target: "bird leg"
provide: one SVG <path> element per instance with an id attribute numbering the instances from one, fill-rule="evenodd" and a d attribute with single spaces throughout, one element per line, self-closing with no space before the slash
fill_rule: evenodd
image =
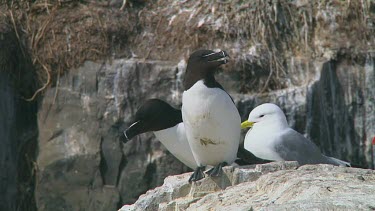
<path id="1" fill-rule="evenodd" d="M 205 177 L 203 171 L 205 168 L 205 166 L 199 166 L 201 167 L 197 167 L 189 179 L 189 183 L 191 182 L 195 182 L 204 178 Z"/>
<path id="2" fill-rule="evenodd" d="M 225 162 L 221 162 L 223 163 L 220 163 L 206 172 L 210 177 L 217 177 L 221 176 L 222 172 L 222 167 L 226 166 L 228 164 Z"/>

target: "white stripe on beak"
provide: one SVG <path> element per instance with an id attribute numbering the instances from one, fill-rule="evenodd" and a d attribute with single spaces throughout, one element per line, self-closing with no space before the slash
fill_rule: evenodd
<path id="1" fill-rule="evenodd" d="M 218 52 L 214 52 L 206 55 L 201 56 L 204 58 L 212 55 L 217 53 Z"/>
<path id="2" fill-rule="evenodd" d="M 138 123 L 140 122 L 138 121 L 134 123 L 129 126 L 128 129 L 123 132 L 124 135 L 129 142 L 130 140 L 127 135 L 126 133 L 127 131 L 128 130 L 132 127 Z"/>

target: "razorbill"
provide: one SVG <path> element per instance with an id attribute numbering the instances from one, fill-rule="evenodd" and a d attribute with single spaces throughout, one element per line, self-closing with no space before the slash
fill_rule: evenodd
<path id="1" fill-rule="evenodd" d="M 215 79 L 214 74 L 220 65 L 228 63 L 228 54 L 224 51 L 216 52 L 209 50 L 199 50 L 192 53 L 188 60 L 184 81 L 184 89 L 182 101 L 182 117 L 185 128 L 188 141 L 198 166 L 189 179 L 189 182 L 199 180 L 204 177 L 203 170 L 206 165 L 215 166 L 206 172 L 209 176 L 219 176 L 222 171 L 222 167 L 228 164 L 232 164 L 236 158 L 237 151 L 239 146 L 240 132 L 240 126 L 241 122 L 239 113 L 231 98 L 222 87 Z"/>
<path id="2" fill-rule="evenodd" d="M 282 110 L 277 105 L 269 103 L 266 103 L 258 106 L 250 112 L 248 120 L 244 121 L 241 125 L 242 128 L 252 127 L 245 136 L 244 145 L 245 148 L 256 156 L 263 159 L 278 161 L 297 161 L 300 165 L 309 164 L 330 164 L 340 166 L 350 166 L 350 163 L 331 157 L 326 156 L 322 154 L 317 146 L 313 142 L 306 138 L 301 134 L 289 127 L 285 116 Z"/>
<path id="3" fill-rule="evenodd" d="M 130 126 L 124 133 L 127 142 L 135 136 L 152 130 L 156 137 L 167 149 L 170 152 L 179 160 L 190 168 L 195 169 L 197 166 L 186 137 L 185 128 L 182 122 L 181 110 L 175 109 L 167 103 L 158 99 L 150 99 L 145 102 L 137 111 L 133 122 Z"/>

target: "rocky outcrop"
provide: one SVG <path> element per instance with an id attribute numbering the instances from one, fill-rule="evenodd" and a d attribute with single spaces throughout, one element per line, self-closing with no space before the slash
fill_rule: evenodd
<path id="1" fill-rule="evenodd" d="M 300 166 L 295 162 L 273 162 L 275 163 L 238 167 L 225 167 L 223 176 L 216 178 L 206 178 L 190 185 L 187 181 L 191 173 L 167 177 L 162 186 L 149 191 L 140 197 L 135 204 L 123 206 L 119 211 L 142 210 L 258 210 L 304 210 L 370 210 L 375 208 L 375 171 L 371 170 L 341 167 L 337 167 L 330 165 L 310 165 Z"/>

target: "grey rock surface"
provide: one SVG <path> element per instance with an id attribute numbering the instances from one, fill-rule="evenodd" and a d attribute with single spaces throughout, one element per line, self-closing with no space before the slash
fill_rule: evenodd
<path id="1" fill-rule="evenodd" d="M 40 149 L 37 161 L 38 167 L 36 194 L 38 209 L 47 210 L 63 207 L 74 210 L 87 209 L 100 202 L 106 202 L 111 208 L 116 208 L 120 202 L 130 202 L 135 200 L 141 193 L 161 183 L 167 175 L 176 174 L 187 171 L 186 167 L 171 155 L 167 153 L 161 144 L 155 141 L 151 134 L 145 134 L 124 145 L 122 143 L 123 133 L 137 107 L 146 99 L 154 97 L 162 98 L 166 96 L 168 101 L 173 103 L 174 99 L 171 94 L 176 85 L 174 78 L 176 67 L 169 63 L 144 62 L 129 60 L 116 60 L 112 64 L 88 62 L 72 74 L 62 77 L 58 87 L 47 91 L 38 115 L 40 132 L 39 139 Z M 101 210 L 109 210 L 104 205 Z"/>
<path id="2" fill-rule="evenodd" d="M 135 204 L 122 206 L 121 211 L 136 210 L 252 210 L 300 210 L 304 209 L 311 210 L 372 210 L 375 205 L 375 171 L 371 170 L 330 166 L 332 165 L 310 165 L 300 166 L 295 162 L 276 162 L 272 163 L 241 167 L 225 167 L 225 174 L 219 178 L 206 178 L 196 183 L 191 184 L 187 183 L 190 173 L 167 177 L 163 185 L 142 195 Z"/>

